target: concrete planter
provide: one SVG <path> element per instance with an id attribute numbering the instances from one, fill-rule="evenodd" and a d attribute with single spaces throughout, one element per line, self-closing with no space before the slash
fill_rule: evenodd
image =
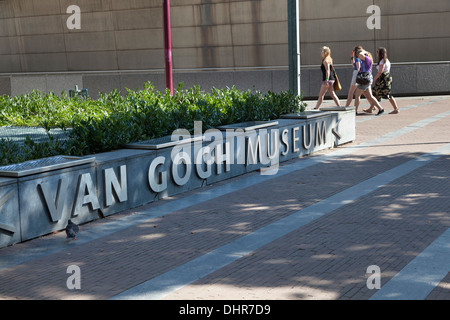
<path id="1" fill-rule="evenodd" d="M 286 115 L 275 121 L 239 124 L 209 130 L 202 135 L 178 137 L 175 142 L 169 137 L 127 145 L 125 149 L 95 155 L 95 157 L 57 159 L 56 163 L 16 171 L 0 166 L 0 247 L 6 246 L 64 229 L 69 218 L 79 224 L 94 220 L 149 203 L 165 197 L 199 188 L 203 186 L 267 167 L 278 165 L 282 162 L 353 141 L 355 137 L 355 116 L 354 107 L 336 110 L 317 111 Z M 26 166 L 19 163 L 18 168 Z"/>

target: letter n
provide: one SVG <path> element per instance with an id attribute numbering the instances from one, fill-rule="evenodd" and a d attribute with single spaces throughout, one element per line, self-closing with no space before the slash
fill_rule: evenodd
<path id="1" fill-rule="evenodd" d="M 124 202 L 128 200 L 127 195 L 127 176 L 126 165 L 122 165 L 120 168 L 120 178 L 121 184 L 119 181 L 113 169 L 109 168 L 104 170 L 105 195 L 105 203 L 106 207 L 112 206 L 114 199 L 113 190 L 119 202 Z"/>

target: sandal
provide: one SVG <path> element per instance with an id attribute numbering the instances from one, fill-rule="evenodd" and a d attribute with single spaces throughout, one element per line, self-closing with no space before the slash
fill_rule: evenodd
<path id="1" fill-rule="evenodd" d="M 363 109 L 364 112 L 368 113 L 372 113 L 373 109 L 371 108 L 367 108 L 369 109 Z"/>
<path id="2" fill-rule="evenodd" d="M 397 109 L 395 110 L 394 110 L 388 114 L 398 114 L 399 112 L 399 110 Z"/>

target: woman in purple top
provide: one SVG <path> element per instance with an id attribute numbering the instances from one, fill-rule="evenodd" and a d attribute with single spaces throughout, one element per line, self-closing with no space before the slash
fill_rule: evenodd
<path id="1" fill-rule="evenodd" d="M 358 50 L 357 55 L 361 61 L 360 72 L 368 72 L 370 75 L 370 82 L 364 85 L 360 84 L 357 84 L 355 99 L 356 114 L 359 107 L 361 94 L 364 93 L 370 104 L 376 107 L 378 111 L 377 115 L 383 114 L 384 110 L 379 103 L 374 97 L 372 93 L 371 86 L 373 81 L 372 70 L 373 59 L 370 53 L 364 50 Z"/>
<path id="2" fill-rule="evenodd" d="M 356 52 L 363 49 L 362 48 L 361 46 L 356 46 L 358 47 L 355 47 L 351 54 L 351 59 L 353 67 L 353 72 L 349 90 L 347 100 L 346 106 L 349 107 L 353 99 L 354 92 L 355 92 L 357 87 L 356 78 L 358 73 L 360 69 L 361 62 L 357 56 L 356 57 Z"/>

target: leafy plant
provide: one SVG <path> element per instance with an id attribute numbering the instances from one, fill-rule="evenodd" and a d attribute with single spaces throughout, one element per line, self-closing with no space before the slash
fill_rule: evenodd
<path id="1" fill-rule="evenodd" d="M 52 128 L 70 129 L 67 140 L 54 139 L 49 133 L 49 140 L 44 143 L 37 143 L 28 138 L 23 146 L 6 139 L 0 139 L 0 164 L 16 163 L 31 159 L 59 154 L 74 155 L 79 156 L 114 150 L 128 143 L 156 138 L 171 134 L 176 128 L 184 128 L 193 132 L 194 121 L 202 121 L 203 131 L 222 125 L 255 120 L 270 120 L 278 118 L 283 114 L 303 111 L 306 105 L 302 102 L 302 98 L 289 91 L 279 93 L 269 92 L 265 94 L 258 91 L 240 91 L 235 88 L 213 89 L 209 92 L 204 92 L 198 85 L 186 90 L 181 83 L 171 96 L 168 90 L 161 92 L 157 91 L 149 81 L 141 90 L 128 90 L 123 97 L 117 89 L 107 94 L 101 93 L 96 100 L 90 99 L 70 98 L 63 92 L 60 97 L 52 93 L 44 94 L 38 91 L 13 97 L 0 95 L 0 126 L 31 126 L 44 127 L 48 133 Z"/>

